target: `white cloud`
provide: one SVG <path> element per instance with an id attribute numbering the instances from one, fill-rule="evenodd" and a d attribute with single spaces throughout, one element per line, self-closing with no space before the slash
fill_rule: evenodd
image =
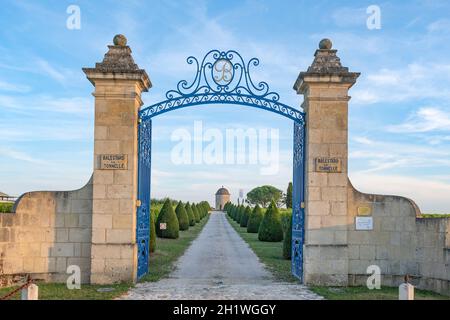
<path id="1" fill-rule="evenodd" d="M 393 125 L 388 127 L 388 131 L 396 133 L 415 133 L 435 131 L 450 131 L 450 112 L 445 111 L 437 108 L 431 107 L 425 107 L 420 109 L 409 117 L 404 123 L 397 125 Z"/>
<path id="2" fill-rule="evenodd" d="M 54 113 L 76 114 L 81 115 L 93 114 L 94 106 L 94 100 L 89 97 L 78 97 L 64 98 L 40 94 L 42 95 L 26 95 L 20 96 L 4 95 L 0 95 L 0 110 L 12 109 L 26 113 L 32 114 L 41 111 L 48 111 Z"/>
<path id="3" fill-rule="evenodd" d="M 352 93 L 354 104 L 364 105 L 385 102 L 397 102 L 410 101 L 418 99 L 450 99 L 450 64 L 442 64 L 432 63 L 426 64 L 412 63 L 404 68 L 394 69 L 384 68 L 374 73 L 369 74 L 361 79 L 361 81 Z"/>
<path id="4" fill-rule="evenodd" d="M 40 165 L 44 164 L 48 164 L 48 162 L 38 159 L 30 154 L 12 148 L 1 146 L 0 147 L 0 157 L 16 160 L 28 162 L 35 164 L 40 164 Z"/>
<path id="5" fill-rule="evenodd" d="M 366 21 L 368 16 L 366 13 L 366 8 L 342 7 L 333 12 L 331 16 L 335 24 L 339 27 L 357 27 L 366 26 Z"/>
<path id="6" fill-rule="evenodd" d="M 64 83 L 68 78 L 68 74 L 71 73 L 67 70 L 58 70 L 47 61 L 41 58 L 37 58 L 35 62 L 35 64 L 37 67 L 40 73 L 41 73 L 61 83 Z"/>
<path id="7" fill-rule="evenodd" d="M 399 169 L 428 168 L 436 168 L 434 167 L 447 168 L 450 172 L 450 150 L 445 146 L 432 146 L 407 143 L 398 143 L 376 140 L 371 140 L 365 137 L 356 137 L 351 140 L 356 142 L 356 146 L 351 148 L 353 149 L 349 154 L 350 161 L 359 161 L 359 163 L 364 163 L 365 168 L 358 171 L 359 173 L 382 172 L 386 172 L 386 170 L 394 169 L 399 170 Z M 419 175 L 419 172 L 414 173 Z"/>
<path id="8" fill-rule="evenodd" d="M 432 32 L 433 33 L 437 32 L 446 33 L 450 32 L 450 20 L 446 19 L 440 19 L 438 20 L 433 22 L 428 25 L 427 28 L 428 32 Z"/>
<path id="9" fill-rule="evenodd" d="M 16 84 L 3 81 L 0 80 L 0 91 L 8 91 L 21 93 L 25 93 L 31 90 L 31 89 L 29 86 Z"/>

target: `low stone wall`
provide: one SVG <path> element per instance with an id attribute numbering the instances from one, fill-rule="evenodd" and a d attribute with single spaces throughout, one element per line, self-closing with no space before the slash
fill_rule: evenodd
<path id="1" fill-rule="evenodd" d="M 82 283 L 88 283 L 90 274 L 92 221 L 92 179 L 83 188 L 74 191 L 58 192 L 30 192 L 23 195 L 17 200 L 12 213 L 0 213 L 0 286 L 8 285 L 20 279 L 28 273 L 35 279 L 40 279 L 48 281 L 65 282 L 68 276 L 66 272 L 68 265 L 78 265 L 81 269 L 81 277 Z"/>
<path id="2" fill-rule="evenodd" d="M 450 295 L 450 218 L 421 218 L 420 210 L 413 201 L 403 197 L 366 194 L 356 191 L 349 181 L 348 194 L 348 216 L 353 223 L 349 224 L 348 235 L 348 259 L 349 285 L 365 285 L 368 275 L 366 271 L 368 266 L 377 265 L 381 268 L 382 278 L 382 284 L 388 286 L 397 286 L 403 282 L 403 278 L 407 273 L 411 276 L 413 284 L 422 289 L 431 290 L 443 294 Z M 374 223 L 372 231 L 356 231 L 354 220 L 358 212 L 358 207 L 370 208 Z"/>

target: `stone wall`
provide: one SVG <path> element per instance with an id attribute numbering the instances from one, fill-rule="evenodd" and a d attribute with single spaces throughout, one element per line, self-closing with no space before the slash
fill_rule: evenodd
<path id="1" fill-rule="evenodd" d="M 450 295 L 450 218 L 421 218 L 421 212 L 413 201 L 403 197 L 366 194 L 356 191 L 349 181 L 348 194 L 348 216 L 349 220 L 348 237 L 348 259 L 349 285 L 365 285 L 368 275 L 366 271 L 368 266 L 377 265 L 381 268 L 382 278 L 382 284 L 388 286 L 398 286 L 407 273 L 411 276 L 413 284 L 420 288 Z M 373 231 L 356 231 L 354 220 L 358 213 L 358 207 L 369 208 L 373 219 Z"/>
<path id="2" fill-rule="evenodd" d="M 81 269 L 81 277 L 82 283 L 89 283 L 91 252 L 92 199 L 92 182 L 90 181 L 83 188 L 74 191 L 58 192 L 30 192 L 23 195 L 17 200 L 14 209 L 14 213 L 0 213 L 0 286 L 7 285 L 21 279 L 29 273 L 35 279 L 42 279 L 48 281 L 64 282 L 67 278 L 66 270 L 68 265 L 78 265 Z"/>

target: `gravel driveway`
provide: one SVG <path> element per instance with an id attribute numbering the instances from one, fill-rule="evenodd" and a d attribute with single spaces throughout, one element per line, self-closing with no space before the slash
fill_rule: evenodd
<path id="1" fill-rule="evenodd" d="M 247 244 L 232 227 L 227 220 L 224 212 L 213 212 L 200 234 L 177 262 L 175 271 L 168 277 L 157 282 L 150 282 L 138 284 L 120 299 L 154 300 L 159 299 L 179 299 L 188 300 L 211 299 L 253 299 L 257 300 L 272 299 L 321 299 L 321 297 L 308 290 L 305 286 L 297 284 L 277 282 L 272 275 L 264 266 Z"/>

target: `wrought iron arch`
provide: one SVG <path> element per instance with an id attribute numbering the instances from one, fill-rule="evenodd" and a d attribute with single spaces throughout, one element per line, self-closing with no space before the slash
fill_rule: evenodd
<path id="1" fill-rule="evenodd" d="M 178 81 L 177 89 L 166 91 L 166 100 L 144 108 L 140 112 L 140 118 L 144 120 L 152 118 L 156 116 L 173 110 L 191 106 L 209 104 L 233 104 L 254 107 L 270 111 L 284 116 L 299 123 L 304 124 L 305 120 L 304 113 L 279 101 L 280 97 L 278 93 L 271 91 L 267 82 L 262 81 L 255 84 L 250 75 L 250 66 L 259 66 L 259 59 L 253 58 L 246 62 L 239 53 L 233 50 L 226 51 L 211 50 L 204 57 L 200 63 L 195 57 L 191 56 L 187 58 L 187 64 L 195 64 L 197 69 L 194 80 L 190 84 L 185 80 Z"/>
<path id="2" fill-rule="evenodd" d="M 195 57 L 187 57 L 187 64 L 196 64 L 197 70 L 194 80 L 190 83 L 185 80 L 178 81 L 177 89 L 166 91 L 166 100 L 142 109 L 139 113 L 140 122 L 139 126 L 138 177 L 138 188 L 137 227 L 136 234 L 138 246 L 138 264 L 137 277 L 140 278 L 148 272 L 149 236 L 150 225 L 151 151 L 152 117 L 174 110 L 191 106 L 209 104 L 235 104 L 259 108 L 279 114 L 294 121 L 293 164 L 293 202 L 292 229 L 292 273 L 302 281 L 303 277 L 304 212 L 304 199 L 305 183 L 304 179 L 305 161 L 305 128 L 306 122 L 304 112 L 279 102 L 279 94 L 270 90 L 269 85 L 265 82 L 254 83 L 250 74 L 250 67 L 259 66 L 259 61 L 256 57 L 251 59 L 246 63 L 238 52 L 231 50 L 227 51 L 211 50 L 204 57 L 200 63 Z"/>

